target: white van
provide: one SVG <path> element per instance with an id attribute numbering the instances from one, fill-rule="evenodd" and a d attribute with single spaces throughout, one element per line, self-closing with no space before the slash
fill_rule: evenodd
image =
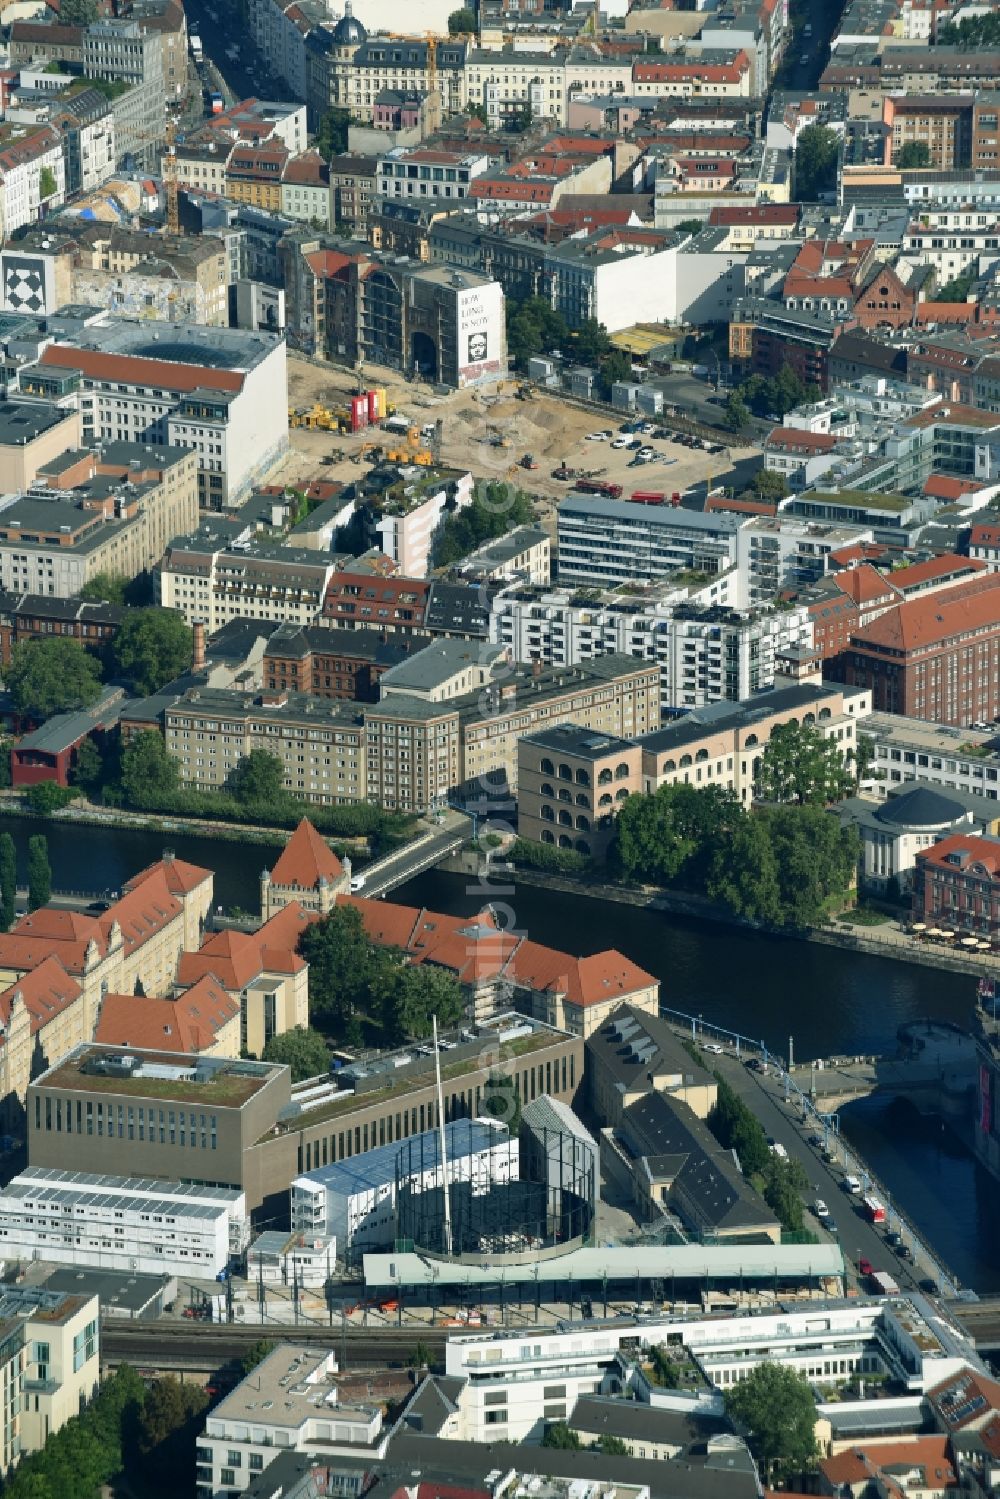
<path id="1" fill-rule="evenodd" d="M 862 1190 L 861 1182 L 856 1176 L 848 1175 L 844 1179 L 843 1184 L 844 1190 L 853 1195 L 860 1195 Z"/>

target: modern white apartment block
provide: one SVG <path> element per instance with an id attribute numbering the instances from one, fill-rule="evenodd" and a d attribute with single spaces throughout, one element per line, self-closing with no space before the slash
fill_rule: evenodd
<path id="1" fill-rule="evenodd" d="M 405 466 L 399 469 L 399 481 L 384 495 L 376 528 L 380 548 L 406 577 L 423 578 L 431 571 L 431 546 L 434 533 L 448 512 L 453 514 L 470 504 L 474 495 L 472 473 L 450 473 L 440 478 L 434 471 L 415 466 Z"/>
<path id="2" fill-rule="evenodd" d="M 146 1274 L 215 1276 L 245 1249 L 249 1232 L 245 1194 L 236 1189 L 29 1167 L 0 1192 L 0 1256 L 21 1261 L 37 1260 Z M 167 1109 L 172 1134 L 174 1109 Z"/>
<path id="3" fill-rule="evenodd" d="M 337 1365 L 334 1353 L 287 1343 L 280 1344 L 232 1391 L 214 1408 L 196 1445 L 196 1499 L 225 1499 L 245 1491 L 282 1451 L 315 1452 L 330 1457 L 376 1458 L 382 1455 L 388 1440 L 379 1406 L 343 1405 L 335 1381 Z"/>
<path id="4" fill-rule="evenodd" d="M 829 1302 L 808 1309 L 704 1319 L 668 1320 L 548 1332 L 468 1334 L 450 1338 L 446 1350 L 446 1374 L 467 1381 L 458 1398 L 461 1437 L 485 1442 L 537 1440 L 546 1423 L 567 1418 L 580 1395 L 630 1393 L 655 1405 L 666 1399 L 640 1375 L 643 1352 L 660 1344 L 683 1346 L 705 1381 L 696 1402 L 704 1413 L 720 1410 L 719 1396 L 765 1362 L 777 1362 L 822 1385 L 843 1385 L 858 1374 L 887 1375 L 913 1394 L 922 1394 L 966 1367 L 984 1372 L 969 1336 L 919 1295 L 853 1303 Z"/>
<path id="5" fill-rule="evenodd" d="M 199 456 L 199 501 L 204 510 L 238 506 L 288 449 L 287 402 L 275 394 L 286 390 L 285 339 L 275 335 L 227 328 L 117 321 L 105 317 L 82 325 L 48 343 L 37 362 L 20 368 L 21 387 L 71 403 L 81 411 L 84 441 L 127 440 L 195 449 Z"/>
<path id="6" fill-rule="evenodd" d="M 693 590 L 684 584 L 623 592 L 567 589 L 510 589 L 493 599 L 490 623 L 490 641 L 509 650 L 516 662 L 572 666 L 612 651 L 659 664 L 661 673 L 661 710 L 690 709 L 723 699 L 738 701 L 774 683 L 779 655 L 794 646 L 812 646 L 813 627 L 806 608 L 739 610 L 730 607 L 738 579 L 732 569 Z"/>
<path id="7" fill-rule="evenodd" d="M 561 582 L 611 587 L 623 584 L 647 584 L 681 570 L 713 575 L 726 570 L 736 561 L 736 538 L 744 519 L 729 512 L 705 513 L 664 506 L 653 506 L 575 493 L 562 501 L 558 514 L 558 575 Z"/>
<path id="8" fill-rule="evenodd" d="M 818 580 L 831 570 L 830 555 L 844 548 L 872 541 L 874 534 L 870 527 L 836 525 L 783 515 L 771 517 L 753 517 L 741 527 L 736 540 L 736 557 L 742 592 L 742 602 L 752 605 L 773 599 L 782 589 L 798 589 Z"/>
<path id="9" fill-rule="evenodd" d="M 19 1457 L 36 1451 L 92 1398 L 101 1378 L 99 1301 L 96 1295 L 71 1294 L 39 1287 L 7 1287 L 0 1296 L 0 1457 L 6 1474 Z"/>

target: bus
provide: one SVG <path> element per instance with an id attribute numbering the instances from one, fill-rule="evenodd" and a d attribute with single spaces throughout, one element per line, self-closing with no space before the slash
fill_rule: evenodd
<path id="1" fill-rule="evenodd" d="M 873 1195 L 865 1195 L 863 1199 L 865 1214 L 874 1225 L 886 1222 L 886 1211 L 884 1206 L 878 1198 Z"/>

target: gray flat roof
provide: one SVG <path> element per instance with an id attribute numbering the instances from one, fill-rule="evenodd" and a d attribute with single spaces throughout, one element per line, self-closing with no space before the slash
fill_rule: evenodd
<path id="1" fill-rule="evenodd" d="M 747 517 L 727 512 L 703 512 L 671 507 L 654 507 L 592 495 L 569 495 L 559 505 L 558 517 L 575 512 L 588 516 L 634 522 L 639 522 L 665 529 L 686 529 L 710 531 L 720 533 L 737 531 Z"/>
<path id="2" fill-rule="evenodd" d="M 728 731 L 760 722 L 776 713 L 819 707 L 844 689 L 836 685 L 802 683 L 783 688 L 769 689 L 742 703 L 720 701 L 692 711 L 677 722 L 639 737 L 642 748 L 657 753 L 700 740 L 713 732 Z"/>
<path id="3" fill-rule="evenodd" d="M 128 1273 L 70 1266 L 57 1268 L 45 1281 L 46 1287 L 64 1294 L 97 1295 L 103 1308 L 134 1313 L 140 1312 L 172 1285 L 172 1277 Z"/>
<path id="4" fill-rule="evenodd" d="M 535 1279 L 598 1283 L 606 1276 L 609 1281 L 664 1278 L 745 1280 L 808 1279 L 843 1276 L 845 1261 L 837 1245 L 735 1245 L 623 1246 L 579 1249 L 560 1256 L 521 1265 L 464 1264 L 439 1260 L 412 1252 L 364 1254 L 364 1278 L 368 1287 L 415 1286 L 492 1286 L 500 1283 L 534 1285 Z"/>
<path id="5" fill-rule="evenodd" d="M 69 419 L 72 413 L 47 402 L 0 402 L 0 446 L 25 446 L 39 436 Z"/>
<path id="6" fill-rule="evenodd" d="M 612 754 L 634 748 L 634 742 L 571 723 L 565 723 L 522 735 L 523 741 L 538 747 L 551 749 L 555 752 L 564 752 L 593 760 Z"/>

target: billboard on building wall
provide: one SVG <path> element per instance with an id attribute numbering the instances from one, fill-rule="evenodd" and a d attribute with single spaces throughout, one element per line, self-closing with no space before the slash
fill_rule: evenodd
<path id="1" fill-rule="evenodd" d="M 458 373 L 460 386 L 505 374 L 504 303 L 503 294 L 499 283 L 491 283 L 462 289 L 458 293 Z"/>
<path id="2" fill-rule="evenodd" d="M 2 310 L 11 313 L 26 313 L 34 315 L 48 315 L 56 310 L 55 279 L 52 257 L 46 255 L 28 254 L 11 249 L 0 252 L 2 267 Z"/>

